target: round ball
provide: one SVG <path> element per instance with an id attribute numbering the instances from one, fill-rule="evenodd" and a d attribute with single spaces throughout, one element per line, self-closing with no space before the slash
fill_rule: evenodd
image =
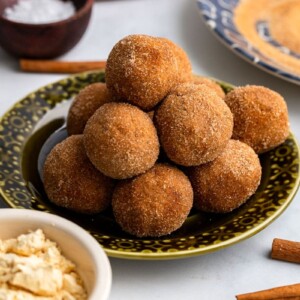
<path id="1" fill-rule="evenodd" d="M 130 35 L 118 42 L 111 51 L 108 58 L 106 68 L 106 81 L 108 89 L 121 100 L 136 105 L 145 110 L 150 110 L 166 96 L 170 89 L 178 79 L 178 73 L 176 59 L 172 49 L 163 39 L 152 37 L 145 35 Z"/>
<path id="2" fill-rule="evenodd" d="M 215 160 L 207 164 L 191 168 L 189 175 L 194 191 L 194 206 L 201 211 L 219 213 L 226 213 L 235 209 L 245 202 L 250 196 L 254 194 L 261 180 L 261 168 L 258 156 L 251 147 L 237 140 L 230 140 L 225 149 Z"/>
<path id="3" fill-rule="evenodd" d="M 69 135 L 78 134 L 82 134 L 87 121 L 100 106 L 106 103 L 113 101 L 113 97 L 107 88 L 105 83 L 98 82 L 89 85 L 82 89 L 79 93 L 75 98 L 69 110 L 67 118 L 67 130 Z"/>
<path id="4" fill-rule="evenodd" d="M 114 190 L 112 203 L 113 211 L 116 221 L 124 231 L 136 236 L 141 237 L 147 236 L 156 237 L 169 234 L 179 228 L 187 218 L 193 203 L 193 192 L 192 187 L 187 177 L 177 168 L 162 164 L 158 164 L 145 173 L 132 179 L 119 182 Z"/>
<path id="5" fill-rule="evenodd" d="M 96 168 L 106 175 L 116 179 L 123 179 L 133 177 L 146 171 L 154 165 L 157 159 L 159 152 L 159 143 L 156 130 L 149 116 L 138 108 L 129 104 L 123 103 L 109 103 L 101 106 L 89 120 L 86 125 L 84 132 L 84 143 L 87 155 Z"/>
<path id="6" fill-rule="evenodd" d="M 172 94 L 167 97 L 155 113 L 155 121 L 162 146 L 169 158 L 174 162 L 180 165 L 187 166 L 194 166 L 209 162 L 217 157 L 224 149 L 232 134 L 233 122 L 233 118 L 229 109 L 223 100 L 219 97 L 208 87 L 204 85 L 198 85 L 195 91 L 190 93 L 178 95 Z"/>
<path id="7" fill-rule="evenodd" d="M 110 205 L 113 186 L 112 180 L 101 173 L 93 166 L 86 155 L 83 143 L 82 135 L 72 135 L 65 140 L 58 144 L 52 149 L 45 162 L 43 170 L 44 187 L 47 195 L 50 201 L 59 206 L 81 213 L 91 214 L 101 212 Z"/>
<path id="8" fill-rule="evenodd" d="M 204 84 L 206 85 L 216 92 L 217 95 L 223 99 L 225 98 L 225 93 L 220 85 L 216 82 L 209 78 L 201 76 L 195 75 L 193 75 L 191 82 L 195 84 Z"/>
<path id="9" fill-rule="evenodd" d="M 233 138 L 240 140 L 251 146 L 257 153 L 263 153 L 279 145 L 285 141 L 289 134 L 289 124 L 287 106 L 283 98 L 277 93 L 265 87 L 259 86 L 247 86 L 236 88 L 227 94 L 225 98 L 225 101 L 233 114 L 234 118 Z"/>

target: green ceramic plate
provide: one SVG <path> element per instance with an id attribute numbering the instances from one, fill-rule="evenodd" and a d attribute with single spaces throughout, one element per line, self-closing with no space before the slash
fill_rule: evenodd
<path id="1" fill-rule="evenodd" d="M 122 232 L 115 222 L 111 211 L 93 216 L 88 216 L 72 213 L 59 208 L 51 204 L 45 195 L 38 170 L 38 157 L 42 147 L 49 136 L 64 123 L 67 109 L 71 99 L 85 86 L 93 82 L 104 81 L 104 72 L 89 72 L 76 75 L 46 86 L 30 94 L 13 106 L 2 118 L 0 124 L 0 194 L 2 198 L 0 202 L 1 207 L 23 208 L 46 211 L 60 215 L 77 223 L 90 232 L 99 242 L 110 256 L 131 259 L 172 259 L 208 253 L 231 245 L 250 237 L 264 228 L 277 218 L 287 207 L 295 195 L 299 182 L 299 149 L 292 134 L 284 144 L 260 157 L 263 170 L 262 181 L 255 195 L 243 206 L 231 213 L 222 215 L 201 213 L 192 211 L 183 226 L 171 235 L 154 239 L 137 238 Z M 221 84 L 226 92 L 232 87 L 227 84 Z"/>

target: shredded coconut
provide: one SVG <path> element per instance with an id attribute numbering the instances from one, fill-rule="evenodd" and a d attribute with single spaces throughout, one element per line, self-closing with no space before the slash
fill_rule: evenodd
<path id="1" fill-rule="evenodd" d="M 14 21 L 31 24 L 39 24 L 55 22 L 63 20 L 68 18 L 72 16 L 75 12 L 75 8 L 74 4 L 70 1 L 65 2 L 61 0 L 18 0 L 16 4 L 12 6 L 5 9 L 3 16 L 8 19 Z"/>

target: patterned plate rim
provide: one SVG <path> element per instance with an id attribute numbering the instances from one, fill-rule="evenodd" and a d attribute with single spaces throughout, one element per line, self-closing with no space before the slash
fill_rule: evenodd
<path id="1" fill-rule="evenodd" d="M 231 46 L 235 43 L 227 37 L 224 36 L 218 29 L 218 27 L 212 28 L 207 21 L 212 20 L 203 14 L 202 3 L 201 5 L 201 0 L 195 0 L 196 4 L 198 8 L 198 12 L 202 18 L 205 24 L 209 30 L 217 39 L 222 44 L 232 52 L 245 61 L 249 63 L 263 71 L 267 72 L 267 73 L 276 77 L 298 85 L 300 85 L 300 77 L 295 74 L 287 72 L 267 63 L 262 60 L 255 62 L 255 57 L 248 52 L 240 48 Z M 240 34 L 241 38 L 243 36 Z M 259 53 L 261 51 L 257 50 Z"/>

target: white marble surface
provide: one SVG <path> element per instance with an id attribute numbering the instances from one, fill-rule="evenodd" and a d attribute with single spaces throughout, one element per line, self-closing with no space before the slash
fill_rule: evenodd
<path id="1" fill-rule="evenodd" d="M 272 224 L 252 238 L 220 251 L 208 255 L 172 261 L 135 261 L 116 259 L 110 259 L 113 272 L 113 282 L 110 300 L 167 299 L 217 299 L 233 299 L 236 294 L 299 282 L 300 265 L 271 260 L 268 256 L 273 238 L 277 237 L 300 241 L 300 195 L 297 195 L 288 209 Z M 105 59 L 113 45 L 126 34 L 139 33 L 168 37 L 183 47 L 189 55 L 196 73 L 212 76 L 232 83 L 236 85 L 255 84 L 265 85 L 281 93 L 285 98 L 288 105 L 292 130 L 298 139 L 300 138 L 300 87 L 276 78 L 259 70 L 237 57 L 217 41 L 204 25 L 197 11 L 195 2 L 191 0 L 138 0 L 130 1 L 96 1 L 92 19 L 87 32 L 79 44 L 60 60 L 88 60 Z M 30 92 L 46 84 L 64 77 L 63 75 L 26 74 L 19 71 L 17 61 L 0 49 L 0 113 L 2 114 L 15 102 Z"/>

